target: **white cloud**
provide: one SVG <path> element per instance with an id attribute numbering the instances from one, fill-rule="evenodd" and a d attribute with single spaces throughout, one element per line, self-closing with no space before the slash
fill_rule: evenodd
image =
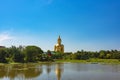
<path id="1" fill-rule="evenodd" d="M 14 38 L 10 35 L 11 34 L 7 32 L 4 32 L 0 33 L 0 43 L 2 43 L 4 41 L 13 39 Z"/>

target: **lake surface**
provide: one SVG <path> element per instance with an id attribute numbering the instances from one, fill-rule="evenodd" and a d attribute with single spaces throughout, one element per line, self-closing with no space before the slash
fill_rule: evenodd
<path id="1" fill-rule="evenodd" d="M 120 80 L 120 65 L 114 64 L 90 64 L 74 63 L 66 63 L 62 64 L 58 63 L 53 63 L 49 64 L 51 63 L 37 64 L 39 63 L 34 64 L 30 63 L 32 64 L 10 64 L 0 65 L 0 80 Z"/>

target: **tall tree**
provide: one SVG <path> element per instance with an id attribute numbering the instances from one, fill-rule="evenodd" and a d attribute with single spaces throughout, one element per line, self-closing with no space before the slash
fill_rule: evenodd
<path id="1" fill-rule="evenodd" d="M 5 63 L 7 62 L 6 58 L 7 54 L 7 52 L 5 48 L 0 48 L 0 62 Z"/>
<path id="2" fill-rule="evenodd" d="M 34 62 L 40 60 L 40 58 L 43 56 L 41 54 L 44 52 L 41 50 L 42 49 L 36 46 L 27 46 L 24 51 L 25 51 L 26 59 L 27 62 Z"/>

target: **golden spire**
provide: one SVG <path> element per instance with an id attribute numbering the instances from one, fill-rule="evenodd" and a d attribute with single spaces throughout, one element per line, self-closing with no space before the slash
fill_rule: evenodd
<path id="1" fill-rule="evenodd" d="M 61 39 L 59 34 L 58 40 L 58 44 L 61 44 Z"/>
<path id="2" fill-rule="evenodd" d="M 60 34 L 58 38 L 59 39 L 61 40 L 60 36 Z"/>

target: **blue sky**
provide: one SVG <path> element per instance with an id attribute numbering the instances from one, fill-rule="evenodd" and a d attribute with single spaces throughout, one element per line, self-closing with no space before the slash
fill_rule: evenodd
<path id="1" fill-rule="evenodd" d="M 44 51 L 49 50 L 53 50 L 55 44 L 56 44 L 58 36 L 61 35 L 62 41 L 62 42 L 65 46 L 65 51 L 69 52 L 70 51 L 75 52 L 75 51 L 83 49 L 89 51 L 98 51 L 102 49 L 107 50 L 115 49 L 120 50 L 120 0 L 0 0 L 0 45 L 7 46 L 16 45 L 14 46 L 23 45 L 36 45 L 42 48 Z"/>

